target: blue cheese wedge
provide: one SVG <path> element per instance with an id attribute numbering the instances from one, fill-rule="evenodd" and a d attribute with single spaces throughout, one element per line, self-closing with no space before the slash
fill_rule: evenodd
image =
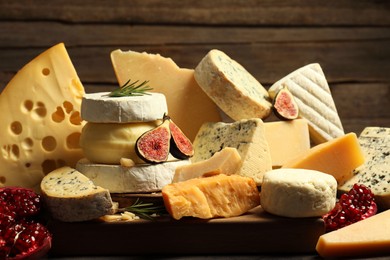
<path id="1" fill-rule="evenodd" d="M 254 119 L 245 119 L 231 123 L 218 122 L 216 123 L 206 123 L 202 125 L 193 143 L 195 153 L 191 160 L 193 162 L 197 162 L 209 159 L 217 152 L 221 151 L 223 148 L 228 147 L 236 148 L 242 160 L 242 164 L 236 174 L 246 177 L 253 178 L 257 185 L 261 185 L 263 174 L 272 169 L 272 164 L 270 152 L 265 135 L 264 124 L 262 120 L 258 118 Z"/>
<path id="2" fill-rule="evenodd" d="M 310 137 L 315 144 L 319 144 L 344 135 L 343 127 L 340 119 L 327 81 L 320 65 L 316 63 L 305 66 L 289 74 L 272 85 L 268 90 L 271 98 L 274 98 L 281 89 L 285 87 L 291 92 L 295 99 L 299 108 L 299 117 L 306 119 L 309 124 Z"/>
<path id="3" fill-rule="evenodd" d="M 379 207 L 384 210 L 386 209 L 390 209 L 390 128 L 380 127 L 366 127 L 359 136 L 358 140 L 363 152 L 366 162 L 362 165 L 353 171 L 354 176 L 338 189 L 342 192 L 347 192 L 352 188 L 355 183 L 363 184 L 371 189 L 375 196 L 376 201 Z"/>
<path id="4" fill-rule="evenodd" d="M 164 95 L 160 93 L 149 93 L 139 96 L 110 97 L 108 92 L 100 92 L 96 93 L 84 94 L 81 106 L 81 115 L 82 119 L 89 122 L 106 123 L 123 123 L 146 122 L 154 121 L 160 119 L 162 119 L 164 114 L 168 114 L 168 111 L 166 99 Z"/>
<path id="5" fill-rule="evenodd" d="M 42 196 L 45 204 L 51 214 L 52 217 L 58 220 L 66 222 L 73 222 L 93 220 L 108 214 L 113 214 L 115 208 L 108 190 L 95 185 L 91 180 L 75 169 L 66 166 L 55 170 L 46 175 L 42 180 L 41 187 Z"/>
<path id="6" fill-rule="evenodd" d="M 220 108 L 226 114 L 235 121 L 252 118 L 265 118 L 270 114 L 272 105 L 269 100 L 269 95 L 266 89 L 241 65 L 221 51 L 213 49 L 207 54 L 196 67 L 194 76 L 198 84 L 203 90 Z"/>
<path id="7" fill-rule="evenodd" d="M 120 165 L 101 164 L 91 163 L 87 159 L 82 159 L 76 164 L 76 169 L 92 180 L 95 184 L 107 189 L 112 193 L 133 193 L 156 192 L 160 191 L 166 185 L 171 183 L 177 167 L 190 164 L 190 160 L 179 160 L 161 163 L 162 164 L 141 164 L 128 167 Z"/>

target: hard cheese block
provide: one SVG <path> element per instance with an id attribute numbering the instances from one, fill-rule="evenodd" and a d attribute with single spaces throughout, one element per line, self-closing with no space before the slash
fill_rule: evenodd
<path id="1" fill-rule="evenodd" d="M 67 165 L 74 166 L 83 155 L 78 143 L 82 127 L 80 115 L 80 107 L 84 89 L 69 57 L 64 45 L 61 43 L 45 51 L 22 68 L 12 79 L 0 95 L 0 131 L 1 135 L 0 142 L 0 186 L 20 186 L 34 188 L 38 188 L 43 176 L 59 166 Z"/>
<path id="2" fill-rule="evenodd" d="M 221 122 L 215 123 L 205 123 L 200 129 L 193 143 L 195 153 L 191 160 L 193 163 L 208 159 L 216 153 L 226 147 L 236 148 L 240 155 L 241 156 L 242 164 L 239 170 L 236 174 L 253 178 L 258 185 L 261 184 L 264 173 L 272 169 L 272 163 L 269 148 L 265 136 L 264 124 L 262 120 L 257 118 L 258 119 L 246 119 L 231 123 L 225 123 Z"/>
<path id="3" fill-rule="evenodd" d="M 198 84 L 213 101 L 229 116 L 236 121 L 243 119 L 254 118 L 266 118 L 271 112 L 271 106 L 269 95 L 266 89 L 240 64 L 221 51 L 215 49 L 208 52 L 195 69 L 195 78 Z"/>
<path id="4" fill-rule="evenodd" d="M 174 177 L 172 182 L 179 182 L 195 178 L 204 177 L 220 174 L 231 175 L 236 173 L 239 169 L 241 165 L 241 158 L 236 148 L 226 147 L 221 150 L 222 151 L 217 152 L 211 157 L 208 159 L 187 165 L 180 166 L 176 168 Z"/>
<path id="5" fill-rule="evenodd" d="M 343 192 L 348 192 L 356 182 L 363 184 L 371 189 L 375 196 L 376 202 L 381 209 L 390 209 L 390 128 L 378 127 L 366 127 L 360 135 L 358 139 L 364 155 L 366 159 L 365 163 L 356 169 L 352 178 L 338 189 Z"/>
<path id="6" fill-rule="evenodd" d="M 206 122 L 215 122 L 222 121 L 218 107 L 214 103 L 202 90 L 195 81 L 194 75 L 194 71 L 190 69 L 179 68 L 170 58 L 166 58 L 156 54 L 139 53 L 132 51 L 123 52 L 120 50 L 116 50 L 111 53 L 111 59 L 119 84 L 122 85 L 130 79 L 133 81 L 137 80 L 142 81 L 148 80 L 153 92 L 163 93 L 166 96 L 169 114 L 172 119 L 180 128 L 189 139 L 193 141 L 196 134 L 202 124 Z"/>
<path id="7" fill-rule="evenodd" d="M 76 164 L 76 169 L 93 181 L 95 185 L 97 185 L 107 189 L 112 193 L 137 193 L 161 191 L 164 186 L 171 183 L 177 167 L 190 164 L 189 160 L 179 160 L 157 164 L 148 164 L 138 165 L 131 167 L 126 167 L 119 165 L 97 164 L 91 163 L 87 160 L 83 159 Z"/>
<path id="8" fill-rule="evenodd" d="M 318 171 L 302 169 L 277 169 L 265 173 L 261 189 L 261 204 L 264 210 L 273 214 L 286 217 L 320 217 L 334 208 L 336 202 L 337 186 L 337 181 L 333 176 Z"/>
<path id="9" fill-rule="evenodd" d="M 311 137 L 314 143 L 318 144 L 344 135 L 343 127 L 340 119 L 327 81 L 320 65 L 315 63 L 307 65 L 289 74 L 272 85 L 269 89 L 270 96 L 274 98 L 278 91 L 285 87 L 292 93 L 299 107 L 299 116 L 308 120 L 310 128 Z"/>
<path id="10" fill-rule="evenodd" d="M 210 177 L 193 179 L 182 182 L 174 183 L 166 186 L 162 189 L 162 193 L 166 209 L 174 219 L 180 219 L 183 217 L 195 217 L 205 219 L 216 217 L 227 217 L 238 216 L 245 213 L 260 204 L 260 197 L 255 182 L 251 178 L 234 175 L 229 176 L 222 174 Z"/>
<path id="11" fill-rule="evenodd" d="M 280 168 L 283 164 L 297 156 L 297 154 L 310 150 L 310 139 L 309 135 L 308 124 L 305 119 L 297 119 L 289 121 L 284 121 L 268 122 L 264 123 L 266 139 L 268 143 L 271 155 L 272 165 L 273 168 Z"/>
<path id="12" fill-rule="evenodd" d="M 332 232 L 324 234 L 320 237 L 316 246 L 316 249 L 320 256 L 328 258 L 351 257 L 358 257 L 382 255 L 390 255 L 390 210 L 382 212 L 368 218 Z"/>
<path id="13" fill-rule="evenodd" d="M 168 113 L 165 95 L 158 93 L 149 93 L 139 96 L 109 97 L 110 92 L 101 92 L 97 93 L 84 94 L 81 106 L 81 118 L 89 122 L 102 123 L 123 123 L 146 122 L 154 121 L 163 118 L 164 114 Z"/>
<path id="14" fill-rule="evenodd" d="M 354 169 L 363 164 L 365 160 L 363 153 L 355 133 L 349 133 L 345 135 L 334 139 L 325 143 L 320 144 L 307 151 L 300 154 L 295 158 L 284 164 L 282 168 L 298 168 L 315 170 L 330 174 L 335 177 L 339 185 L 343 184 L 352 177 Z"/>
<path id="15" fill-rule="evenodd" d="M 92 181 L 76 170 L 70 167 L 61 167 L 47 174 L 42 180 L 41 185 L 41 189 L 44 202 L 52 217 L 58 220 L 69 222 L 74 222 L 92 220 L 114 212 L 114 205 L 108 190 L 95 185 Z"/>

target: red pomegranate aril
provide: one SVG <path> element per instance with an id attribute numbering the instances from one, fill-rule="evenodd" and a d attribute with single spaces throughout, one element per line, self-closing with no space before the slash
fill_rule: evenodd
<path id="1" fill-rule="evenodd" d="M 15 187 L 6 187 L 0 189 L 0 196 L 1 208 L 0 212 L 5 213 L 14 217 L 23 218 L 32 216 L 37 215 L 41 208 L 41 200 L 39 195 L 30 189 Z"/>
<path id="2" fill-rule="evenodd" d="M 327 232 L 335 230 L 351 224 L 374 215 L 377 211 L 377 206 L 375 202 L 374 196 L 369 188 L 363 185 L 355 184 L 351 190 L 347 193 L 342 195 L 339 200 L 336 204 L 333 210 L 323 216 L 325 227 Z"/>

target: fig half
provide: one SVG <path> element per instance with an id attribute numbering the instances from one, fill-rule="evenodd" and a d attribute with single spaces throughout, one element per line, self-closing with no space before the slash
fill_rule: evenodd
<path id="1" fill-rule="evenodd" d="M 273 109 L 277 117 L 283 120 L 292 120 L 298 118 L 299 113 L 299 109 L 294 97 L 287 87 L 283 87 L 282 89 L 278 91 L 274 98 L 273 103 Z"/>
<path id="2" fill-rule="evenodd" d="M 157 163 L 161 163 L 167 161 L 170 151 L 170 141 L 171 137 L 170 126 L 170 121 L 164 118 L 163 122 L 157 127 L 146 132 L 139 137 L 136 142 L 135 149 L 136 153 L 140 158 L 146 162 L 154 164 Z"/>
<path id="3" fill-rule="evenodd" d="M 194 155 L 194 151 L 192 143 L 176 124 L 167 116 L 166 116 L 168 121 L 170 122 L 169 125 L 170 130 L 171 134 L 170 151 L 172 155 L 176 158 L 181 159 L 186 159 L 191 157 Z"/>

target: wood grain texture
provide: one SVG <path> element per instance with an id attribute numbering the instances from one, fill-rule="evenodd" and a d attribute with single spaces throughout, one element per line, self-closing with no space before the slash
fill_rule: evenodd
<path id="1" fill-rule="evenodd" d="M 10 1 L 0 0 L 0 91 L 21 67 L 47 48 L 59 42 L 64 42 L 87 92 L 106 91 L 118 86 L 109 56 L 111 51 L 117 49 L 156 53 L 172 58 L 180 67 L 194 68 L 209 50 L 215 48 L 222 50 L 240 63 L 266 87 L 298 68 L 313 62 L 320 63 L 329 82 L 336 105 L 346 131 L 360 132 L 366 125 L 390 126 L 390 7 L 390 2 L 385 0 L 305 1 L 294 0 L 286 1 L 259 0 L 239 1 L 196 1 L 192 0 L 178 1 L 163 1 L 159 0 L 143 1 L 93 1 L 52 1 L 50 5 L 45 1 Z"/>

